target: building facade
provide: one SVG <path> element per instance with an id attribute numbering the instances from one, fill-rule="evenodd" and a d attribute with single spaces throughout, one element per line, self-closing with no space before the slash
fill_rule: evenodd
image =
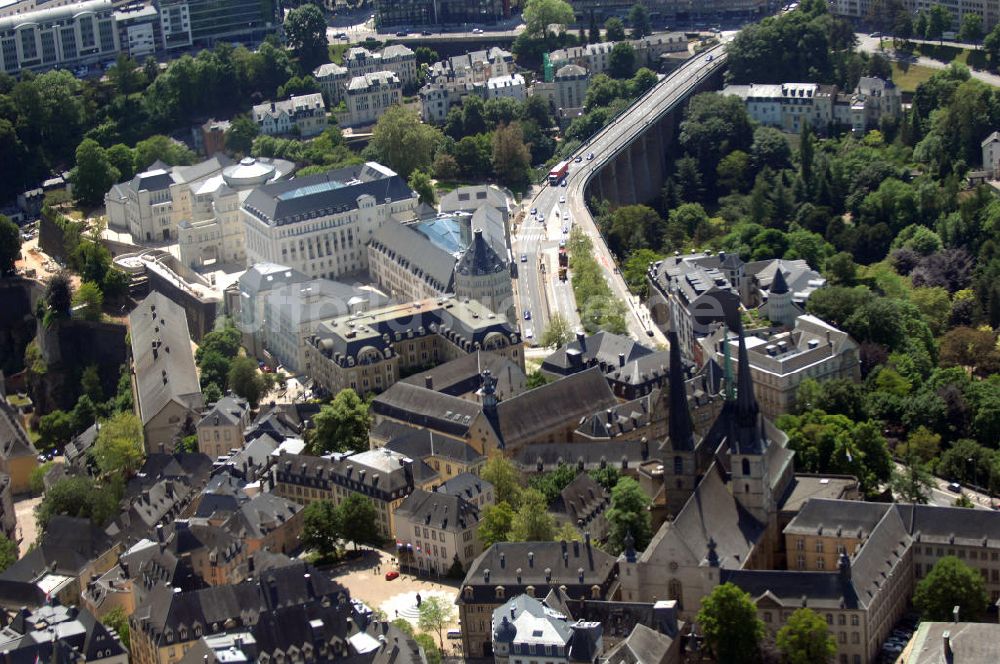
<path id="1" fill-rule="evenodd" d="M 314 136 L 322 132 L 327 127 L 326 109 L 322 93 L 314 93 L 298 96 L 291 96 L 288 100 L 267 102 L 253 106 L 252 118 L 257 124 L 261 133 L 267 135 L 295 134 L 304 137 Z"/>
<path id="2" fill-rule="evenodd" d="M 346 112 L 338 113 L 338 124 L 349 127 L 374 124 L 388 108 L 399 103 L 402 98 L 402 84 L 396 73 L 389 71 L 379 71 L 354 77 L 348 82 L 344 95 Z"/>
<path id="3" fill-rule="evenodd" d="M 240 211 L 246 230 L 247 264 L 267 262 L 288 266 L 311 277 L 337 278 L 341 275 L 366 271 L 368 266 L 367 244 L 381 225 L 390 219 L 411 215 L 419 198 L 394 171 L 373 162 L 256 188 L 245 200 Z"/>
<path id="4" fill-rule="evenodd" d="M 449 573 L 457 561 L 464 572 L 483 549 L 478 532 L 480 512 L 478 507 L 457 495 L 416 489 L 395 509 L 394 521 L 396 542 L 402 565 L 415 568 L 420 573 L 445 575 Z"/>
<path id="5" fill-rule="evenodd" d="M 321 322 L 306 345 L 306 371 L 318 385 L 334 394 L 348 387 L 362 394 L 384 391 L 402 376 L 425 367 L 432 367 L 480 350 L 492 352 L 511 360 L 523 368 L 523 342 L 516 328 L 475 301 L 464 302 L 446 297 L 380 308 L 358 315 L 346 316 Z"/>
<path id="6" fill-rule="evenodd" d="M 0 17 L 0 70 L 13 75 L 27 69 L 46 70 L 58 66 L 68 68 L 114 59 L 121 47 L 114 6 L 111 0 L 88 0 L 71 4 Z"/>
<path id="7" fill-rule="evenodd" d="M 401 2 L 396 0 L 378 0 L 375 4 L 377 27 L 436 25 L 457 25 L 461 24 L 482 25 L 493 25 L 502 18 L 510 16 L 510 3 L 505 0 L 406 0 Z"/>

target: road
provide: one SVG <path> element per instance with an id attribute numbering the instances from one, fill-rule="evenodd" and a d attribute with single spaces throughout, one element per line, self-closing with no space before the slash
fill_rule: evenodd
<path id="1" fill-rule="evenodd" d="M 934 505 L 952 507 L 960 494 L 949 490 L 949 481 L 936 476 L 931 476 L 933 486 L 929 492 L 928 503 Z M 965 495 L 972 503 L 975 509 L 991 510 L 994 502 L 990 496 L 976 491 L 964 485 L 961 489 L 961 495 Z M 906 469 L 901 463 L 895 463 L 897 472 L 904 473 Z"/>
<path id="2" fill-rule="evenodd" d="M 541 186 L 524 206 L 526 213 L 535 208 L 545 219 L 544 225 L 530 218 L 518 229 L 513 242 L 516 255 L 526 254 L 528 260 L 522 264 L 518 290 L 520 311 L 531 310 L 534 334 L 541 334 L 552 313 L 560 312 L 572 326 L 579 326 L 579 320 L 569 283 L 552 279 L 563 221 L 570 225 L 578 225 L 592 240 L 596 259 L 615 297 L 626 304 L 626 319 L 629 335 L 637 340 L 666 345 L 666 339 L 651 321 L 648 310 L 630 293 L 610 251 L 586 205 L 585 192 L 588 181 L 644 130 L 647 125 L 667 112 L 695 86 L 725 62 L 724 44 L 693 58 L 667 76 L 610 124 L 593 137 L 574 156 L 582 161 L 572 163 L 564 186 Z M 539 268 L 543 262 L 546 266 L 545 273 Z M 593 152 L 594 159 L 586 159 Z"/>
<path id="3" fill-rule="evenodd" d="M 892 60 L 939 70 L 947 69 L 950 64 L 924 56 L 914 56 L 893 49 L 891 39 L 885 39 L 873 38 L 863 33 L 855 33 L 858 40 L 858 50 L 870 53 L 881 53 Z M 996 87 L 1000 87 L 1000 76 L 980 69 L 974 69 L 970 67 L 970 73 L 972 77 L 983 82 Z M 957 48 L 969 48 L 971 45 L 949 42 L 945 42 L 944 46 L 953 46 Z M 928 42 L 936 45 L 938 42 Z"/>

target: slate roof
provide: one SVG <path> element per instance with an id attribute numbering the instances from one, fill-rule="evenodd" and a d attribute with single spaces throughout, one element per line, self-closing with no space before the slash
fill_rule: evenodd
<path id="1" fill-rule="evenodd" d="M 934 543 L 950 543 L 954 537 L 955 544 L 981 546 L 985 542 L 991 547 L 1000 547 L 1000 512 L 979 510 L 970 510 L 963 508 L 926 505 L 898 504 L 894 507 L 899 513 L 907 531 L 917 542 Z"/>
<path id="2" fill-rule="evenodd" d="M 230 395 L 226 395 L 216 402 L 197 424 L 198 427 L 205 426 L 218 426 L 225 425 L 242 426 L 243 422 L 249 411 L 247 401 Z"/>
<path id="3" fill-rule="evenodd" d="M 233 533 L 241 540 L 246 537 L 261 539 L 274 530 L 280 527 L 303 509 L 302 505 L 268 492 L 258 494 L 240 507 L 238 511 L 225 525 L 226 529 Z"/>
<path id="4" fill-rule="evenodd" d="M 474 464 L 485 458 L 462 439 L 434 432 L 425 428 L 418 428 L 386 419 L 372 430 L 372 438 L 388 439 L 384 447 L 414 459 L 425 459 L 432 457 L 451 459 L 464 464 Z"/>
<path id="5" fill-rule="evenodd" d="M 580 367 L 595 364 L 618 368 L 620 355 L 624 355 L 624 362 L 629 363 L 658 352 L 635 341 L 629 337 L 601 330 L 589 336 L 578 333 L 575 339 L 546 357 L 542 364 L 542 370 L 555 374 L 564 375 L 578 371 Z M 662 361 L 666 364 L 666 357 Z"/>
<path id="6" fill-rule="evenodd" d="M 137 192 L 142 191 L 148 191 L 152 192 L 167 189 L 176 182 L 172 174 L 164 169 L 157 169 L 146 171 L 135 175 L 128 185 L 130 189 Z"/>
<path id="7" fill-rule="evenodd" d="M 468 432 L 471 424 L 481 412 L 481 406 L 477 403 L 431 390 L 404 382 L 397 382 L 376 397 L 371 404 L 372 414 L 390 417 L 420 427 L 429 427 L 461 438 Z"/>
<path id="8" fill-rule="evenodd" d="M 388 199 L 394 202 L 416 198 L 416 194 L 410 189 L 405 180 L 385 167 L 370 162 L 363 165 L 351 166 L 322 173 L 269 184 L 254 189 L 244 202 L 242 208 L 268 225 L 279 226 L 355 209 L 361 196 L 370 194 L 380 205 Z"/>
<path id="9" fill-rule="evenodd" d="M 576 423 L 596 410 L 614 407 L 617 401 L 601 371 L 597 367 L 560 379 L 500 402 L 497 407 L 497 418 L 501 440 L 506 447 L 516 447 L 546 432 L 565 427 L 567 421 Z"/>
<path id="10" fill-rule="evenodd" d="M 652 629 L 641 623 L 636 625 L 628 636 L 613 647 L 604 655 L 603 660 L 610 664 L 670 664 L 667 658 L 674 643 L 674 638 Z"/>
<path id="11" fill-rule="evenodd" d="M 534 444 L 523 447 L 516 451 L 512 459 L 524 472 L 541 472 L 555 469 L 561 464 L 583 464 L 587 470 L 610 466 L 620 468 L 624 462 L 631 467 L 649 459 L 649 445 L 637 440 L 624 441 L 608 440 L 599 442 L 577 443 L 571 442 Z"/>
<path id="12" fill-rule="evenodd" d="M 459 259 L 454 270 L 459 274 L 467 276 L 481 276 L 499 273 L 508 270 L 508 263 L 500 257 L 490 244 L 484 238 L 482 229 L 476 228 L 473 232 L 473 240 Z"/>
<path id="13" fill-rule="evenodd" d="M 436 486 L 434 490 L 439 494 L 455 495 L 467 501 L 472 502 L 476 501 L 484 494 L 492 494 L 494 487 L 490 482 L 471 473 L 461 473 L 441 484 Z"/>
<path id="14" fill-rule="evenodd" d="M 528 585 L 534 586 L 536 596 L 543 596 L 551 589 L 565 585 L 569 596 L 591 596 L 591 586 L 602 586 L 606 592 L 617 574 L 616 558 L 585 542 L 547 542 L 506 542 L 493 544 L 475 559 L 470 565 L 455 603 L 496 603 L 496 586 L 504 586 L 508 598 L 523 593 Z M 472 599 L 467 597 L 465 588 L 472 588 Z M 520 570 L 521 578 L 519 582 L 516 570 Z"/>
<path id="15" fill-rule="evenodd" d="M 742 589 L 757 601 L 766 596 L 780 606 L 801 608 L 803 599 L 807 597 L 807 606 L 814 608 L 859 608 L 852 588 L 849 583 L 845 584 L 837 572 L 766 570 L 729 570 L 723 569 L 720 576 L 720 582 L 730 582 Z"/>
<path id="16" fill-rule="evenodd" d="M 422 461 L 413 461 L 399 454 L 380 449 L 352 455 L 335 454 L 324 457 L 316 457 L 308 455 L 285 454 L 280 457 L 275 467 L 276 478 L 278 482 L 300 483 L 305 482 L 310 486 L 330 488 L 334 485 L 347 487 L 352 491 L 378 496 L 384 500 L 394 500 L 409 494 L 415 486 L 431 481 L 436 475 L 435 471 Z"/>
<path id="17" fill-rule="evenodd" d="M 408 226 L 392 221 L 388 221 L 380 226 L 370 241 L 370 247 L 386 256 L 440 293 L 447 293 L 454 291 L 453 278 L 455 258 L 434 244 L 422 234 Z"/>
<path id="18" fill-rule="evenodd" d="M 493 352 L 475 351 L 427 370 L 419 372 L 405 378 L 398 382 L 427 387 L 427 378 L 431 380 L 430 389 L 453 396 L 463 396 L 477 391 L 482 385 L 482 371 L 487 370 L 497 379 L 496 392 L 499 399 L 509 398 L 523 391 L 526 378 L 525 374 L 518 364 Z"/>
<path id="19" fill-rule="evenodd" d="M 975 664 L 1000 661 L 1000 626 L 994 623 L 946 622 L 922 621 L 912 639 L 909 657 L 900 661 L 904 664 L 952 664 L 956 662 Z M 944 633 L 947 633 L 952 654 L 946 655 L 944 649 Z"/>
<path id="20" fill-rule="evenodd" d="M 64 454 L 67 464 L 81 466 L 86 464 L 87 454 L 95 442 L 100 426 L 99 422 L 95 420 L 95 423 L 73 438 L 66 446 L 64 450 Z"/>
<path id="21" fill-rule="evenodd" d="M 182 308 L 155 290 L 141 302 L 138 307 L 129 314 L 129 325 L 138 404 L 142 423 L 147 424 L 173 400 L 187 408 L 200 408 L 202 397 L 195 367 L 186 314 Z"/>
<path id="22" fill-rule="evenodd" d="M 607 491 L 585 472 L 579 472 L 573 480 L 561 491 L 558 499 L 553 507 L 554 511 L 563 512 L 568 516 L 572 524 L 585 530 L 589 529 L 589 524 L 594 520 L 603 517 L 605 511 L 610 505 L 610 495 Z"/>
<path id="23" fill-rule="evenodd" d="M 26 456 L 37 457 L 38 452 L 28 437 L 15 410 L 4 399 L 0 399 L 0 457 L 7 459 L 12 459 Z"/>
<path id="24" fill-rule="evenodd" d="M 866 539 L 888 510 L 892 508 L 891 504 L 854 501 L 814 499 L 807 501 L 795 517 L 784 529 L 784 534 L 819 535 L 831 535 L 842 532 L 844 537 Z"/>
<path id="25" fill-rule="evenodd" d="M 666 558 L 658 553 L 660 546 L 668 548 L 672 545 L 689 550 L 692 560 L 699 561 L 706 559 L 709 549 L 709 541 L 713 539 L 721 567 L 730 569 L 743 567 L 765 530 L 765 526 L 754 518 L 729 491 L 718 463 L 714 463 L 707 471 L 673 522 L 660 528 L 642 554 L 640 559 L 645 563 Z"/>
<path id="26" fill-rule="evenodd" d="M 87 519 L 57 515 L 50 518 L 47 528 L 36 546 L 0 574 L 0 580 L 7 581 L 33 582 L 40 574 L 46 571 L 69 576 L 77 576 L 90 562 L 111 549 L 114 543 L 100 527 L 94 525 Z"/>
<path id="27" fill-rule="evenodd" d="M 468 502 L 458 495 L 454 494 L 416 489 L 395 509 L 396 519 L 405 518 L 415 523 L 419 523 L 449 532 L 460 533 L 475 527 L 479 523 L 480 514 L 477 506 Z"/>
<path id="28" fill-rule="evenodd" d="M 98 661 L 108 658 L 127 657 L 127 651 L 117 637 L 85 608 L 66 607 L 57 603 L 38 607 L 33 611 L 23 608 L 13 615 L 9 624 L 0 631 L 0 647 L 11 664 L 34 662 L 65 662 L 76 661 L 74 655 L 83 661 Z"/>
<path id="29" fill-rule="evenodd" d="M 602 411 L 595 412 L 588 417 L 582 419 L 576 431 L 590 439 L 596 440 L 611 439 L 636 430 L 649 424 L 656 415 L 655 409 L 659 402 L 661 393 L 659 388 L 653 388 L 649 393 L 632 400 L 621 403 Z"/>

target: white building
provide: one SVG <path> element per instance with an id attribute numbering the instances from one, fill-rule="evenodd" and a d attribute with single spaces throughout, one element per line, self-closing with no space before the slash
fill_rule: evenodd
<path id="1" fill-rule="evenodd" d="M 326 110 L 322 94 L 313 93 L 299 96 L 292 96 L 287 100 L 275 102 L 267 102 L 253 106 L 252 115 L 262 134 L 271 135 L 289 134 L 295 132 L 304 137 L 317 135 L 327 127 Z"/>
<path id="2" fill-rule="evenodd" d="M 522 102 L 526 97 L 526 90 L 524 77 L 519 74 L 509 74 L 509 75 L 491 78 L 486 82 L 485 95 L 486 99 L 511 98 Z"/>
<path id="3" fill-rule="evenodd" d="M 331 107 L 335 107 L 344 99 L 347 83 L 352 79 L 346 67 L 333 63 L 326 63 L 316 68 L 313 72 L 313 76 L 320 88 L 327 102 Z"/>
<path id="4" fill-rule="evenodd" d="M 822 133 L 834 127 L 847 127 L 859 134 L 878 127 L 883 117 L 897 117 L 901 114 L 902 104 L 900 91 L 892 82 L 872 77 L 863 77 L 852 94 L 840 93 L 835 86 L 804 83 L 727 85 L 720 94 L 738 96 L 743 100 L 751 118 L 761 124 L 798 134 L 806 124 Z"/>
<path id="5" fill-rule="evenodd" d="M 318 321 L 353 313 L 358 313 L 387 304 L 388 298 L 372 288 L 324 279 L 310 279 L 307 275 L 286 266 L 269 263 L 255 263 L 238 279 L 239 305 L 235 317 L 237 325 L 244 335 L 244 345 L 250 354 L 258 359 L 282 365 L 289 372 L 300 372 L 304 366 L 304 339 L 312 334 Z"/>
<path id="6" fill-rule="evenodd" d="M 454 84 L 472 84 L 479 83 L 484 84 L 491 78 L 508 75 L 514 71 L 514 61 L 513 54 L 497 47 L 487 49 L 445 59 L 430 66 L 430 81 L 434 82 L 443 79 Z"/>
<path id="7" fill-rule="evenodd" d="M 263 186 L 253 191 L 240 208 L 246 231 L 247 264 L 266 262 L 286 265 L 312 277 L 336 278 L 341 275 L 365 271 L 368 263 L 366 246 L 378 228 L 388 219 L 410 217 L 417 205 L 418 196 L 396 172 L 373 162 Z"/>
<path id="8" fill-rule="evenodd" d="M 616 44 L 615 42 L 602 42 L 600 43 L 571 47 L 554 51 L 549 54 L 549 60 L 554 70 L 569 64 L 573 64 L 583 67 L 593 74 L 606 73 L 610 65 L 610 54 Z M 657 33 L 638 40 L 631 40 L 626 43 L 631 45 L 635 54 L 635 62 L 638 67 L 647 67 L 655 70 L 659 69 L 660 60 L 663 55 L 688 51 L 688 41 L 685 33 Z"/>
<path id="9" fill-rule="evenodd" d="M 121 47 L 115 17 L 115 8 L 111 0 L 88 0 L 0 17 L 0 70 L 16 76 L 22 69 L 45 70 L 58 66 L 69 68 L 114 59 Z"/>
<path id="10" fill-rule="evenodd" d="M 210 263 L 244 263 L 246 257 L 245 248 L 245 231 L 239 215 L 239 206 L 255 187 L 287 177 L 295 167 L 290 161 L 258 159 L 246 157 L 239 163 L 224 168 L 221 173 L 193 183 L 189 183 L 187 188 L 191 196 L 191 212 L 189 217 L 180 220 L 177 225 L 180 256 L 182 262 L 194 268 Z"/>
<path id="11" fill-rule="evenodd" d="M 488 98 L 507 96 L 523 99 L 526 93 L 522 79 L 520 85 L 523 91 L 517 91 L 517 85 L 497 83 L 492 97 L 488 93 L 487 88 L 489 80 L 510 77 L 514 71 L 513 54 L 495 47 L 488 50 L 474 52 L 440 61 L 430 66 L 429 81 L 420 89 L 421 113 L 424 122 L 438 124 L 444 121 L 451 107 L 461 103 L 469 94 Z"/>
<path id="12" fill-rule="evenodd" d="M 603 650 L 603 627 L 601 623 L 580 620 L 571 622 L 564 613 L 547 605 L 544 601 L 523 593 L 509 600 L 492 612 L 493 653 L 496 664 L 515 664 L 528 661 L 552 664 L 598 662 Z"/>
<path id="13" fill-rule="evenodd" d="M 425 573 L 447 574 L 457 559 L 463 570 L 467 570 L 474 559 L 482 552 L 483 548 L 478 532 L 480 508 L 457 495 L 416 489 L 395 508 L 395 540 L 406 547 L 408 563 Z"/>
<path id="14" fill-rule="evenodd" d="M 390 71 L 379 71 L 354 77 L 348 84 L 345 92 L 346 112 L 338 114 L 338 121 L 341 126 L 357 126 L 374 124 L 390 106 L 400 103 L 402 96 L 402 85 L 396 74 Z"/>

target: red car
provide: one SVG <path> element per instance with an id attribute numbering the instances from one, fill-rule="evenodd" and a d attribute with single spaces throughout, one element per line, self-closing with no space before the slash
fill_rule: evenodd
<path id="1" fill-rule="evenodd" d="M 385 573 L 385 578 L 388 582 L 399 577 L 399 572 L 395 571 L 390 571 Z"/>

